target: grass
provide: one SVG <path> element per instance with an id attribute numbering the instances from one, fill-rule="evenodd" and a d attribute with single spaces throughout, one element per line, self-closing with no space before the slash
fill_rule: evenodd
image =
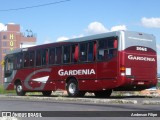
<path id="1" fill-rule="evenodd" d="M 160 82 L 157 83 L 157 88 L 160 89 Z"/>
<path id="2" fill-rule="evenodd" d="M 3 86 L 4 85 L 0 85 L 0 94 L 11 94 L 16 95 L 16 91 L 14 90 L 5 90 Z M 43 95 L 39 92 L 28 92 L 27 95 Z"/>
<path id="3" fill-rule="evenodd" d="M 3 86 L 4 85 L 0 85 L 0 94 L 16 94 L 15 90 L 5 90 Z"/>

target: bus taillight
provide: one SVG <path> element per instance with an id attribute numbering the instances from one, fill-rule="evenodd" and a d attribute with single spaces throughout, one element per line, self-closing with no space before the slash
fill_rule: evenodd
<path id="1" fill-rule="evenodd" d="M 120 68 L 120 72 L 121 76 L 125 76 L 126 68 L 125 66 L 121 66 Z"/>

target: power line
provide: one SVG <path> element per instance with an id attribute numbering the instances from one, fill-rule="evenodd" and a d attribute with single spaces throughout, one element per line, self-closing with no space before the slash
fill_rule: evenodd
<path id="1" fill-rule="evenodd" d="M 5 9 L 1 9 L 0 12 L 4 12 L 13 11 L 21 10 L 34 8 L 46 6 L 57 4 L 58 4 L 70 1 L 71 0 L 61 0 L 63 1 L 59 1 L 50 3 L 43 4 L 32 6 L 23 7 L 17 8 Z"/>

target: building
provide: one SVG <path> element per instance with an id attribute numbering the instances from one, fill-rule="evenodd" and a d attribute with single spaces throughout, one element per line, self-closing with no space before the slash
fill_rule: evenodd
<path id="1" fill-rule="evenodd" d="M 27 30 L 27 35 L 24 35 L 20 30 L 20 25 L 18 24 L 7 24 L 5 30 L 0 31 L 0 60 L 1 64 L 0 65 L 0 84 L 4 83 L 3 82 L 3 76 L 4 78 L 3 71 L 3 67 L 2 62 L 3 64 L 4 57 L 8 51 L 11 51 L 15 49 L 24 47 L 28 46 L 32 46 L 35 45 L 36 41 L 36 37 L 35 36 L 31 30 Z"/>

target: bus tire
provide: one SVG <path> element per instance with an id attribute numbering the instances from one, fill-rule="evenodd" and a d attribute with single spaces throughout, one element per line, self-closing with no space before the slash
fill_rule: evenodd
<path id="1" fill-rule="evenodd" d="M 52 92 L 53 91 L 42 91 L 43 96 L 51 96 Z"/>
<path id="2" fill-rule="evenodd" d="M 79 91 L 78 86 L 78 82 L 73 78 L 71 78 L 67 84 L 67 92 L 69 97 L 83 97 L 84 96 L 86 92 L 84 91 Z"/>
<path id="3" fill-rule="evenodd" d="M 18 96 L 24 96 L 26 93 L 23 89 L 22 85 L 19 81 L 16 85 L 16 92 Z"/>
<path id="4" fill-rule="evenodd" d="M 106 98 L 110 97 L 110 96 L 112 92 L 112 90 L 106 90 L 102 91 L 98 91 L 94 92 L 95 96 L 99 98 Z"/>

